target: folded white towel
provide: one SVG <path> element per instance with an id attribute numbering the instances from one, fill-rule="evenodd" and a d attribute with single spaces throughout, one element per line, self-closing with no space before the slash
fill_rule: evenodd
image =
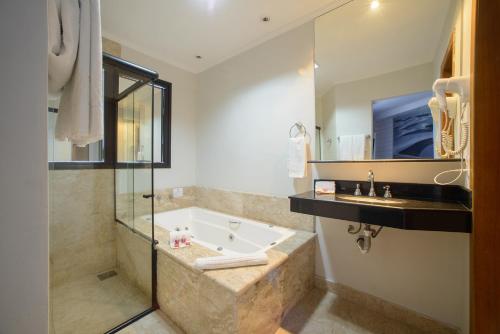
<path id="1" fill-rule="evenodd" d="M 103 136 L 103 121 L 102 48 L 101 25 L 99 0 L 80 0 L 79 32 L 78 51 L 76 61 L 72 75 L 62 92 L 55 133 L 56 138 L 61 141 L 68 140 L 79 146 L 83 146 L 101 140 Z"/>
<path id="2" fill-rule="evenodd" d="M 194 264 L 196 268 L 203 270 L 214 269 L 231 268 L 238 267 L 259 265 L 263 265 L 268 263 L 268 259 L 267 255 L 263 252 L 254 253 L 245 255 L 229 255 L 209 257 L 200 258 L 196 259 Z"/>
<path id="3" fill-rule="evenodd" d="M 307 176 L 307 155 L 306 136 L 299 136 L 290 138 L 289 137 L 288 158 L 288 169 L 290 178 L 302 178 Z"/>

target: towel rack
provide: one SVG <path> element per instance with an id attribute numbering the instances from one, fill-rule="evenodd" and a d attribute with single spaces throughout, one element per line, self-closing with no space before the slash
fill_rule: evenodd
<path id="1" fill-rule="evenodd" d="M 305 136 L 307 135 L 307 131 L 305 126 L 300 122 L 295 122 L 290 128 L 289 133 L 289 137 L 292 137 L 292 132 L 294 128 L 297 128 L 299 132 Z"/>
<path id="2" fill-rule="evenodd" d="M 372 135 L 369 134 L 365 135 L 366 140 L 367 139 L 370 139 L 372 137 L 370 136 Z M 340 136 L 337 136 L 337 141 L 340 141 Z"/>

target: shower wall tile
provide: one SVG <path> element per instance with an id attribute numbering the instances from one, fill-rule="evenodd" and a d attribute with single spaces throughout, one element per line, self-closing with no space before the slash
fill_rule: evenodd
<path id="1" fill-rule="evenodd" d="M 267 223 L 294 229 L 307 231 L 311 232 L 314 231 L 314 221 L 311 216 L 290 212 L 289 198 L 236 192 L 202 187 L 196 187 L 196 200 L 197 206 L 213 210 L 261 221 Z"/>
<path id="2" fill-rule="evenodd" d="M 86 275 L 102 272 L 115 267 L 116 263 L 116 253 L 114 215 L 114 181 L 113 170 L 106 170 L 49 170 L 50 219 L 49 228 L 51 275 L 51 285 L 55 285 Z"/>
<path id="3" fill-rule="evenodd" d="M 122 45 L 110 39 L 103 37 L 102 40 L 102 48 L 103 52 L 105 52 L 117 57 L 121 57 L 122 49 Z"/>

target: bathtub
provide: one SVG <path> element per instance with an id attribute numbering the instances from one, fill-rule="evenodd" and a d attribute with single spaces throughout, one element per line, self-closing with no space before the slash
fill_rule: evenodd
<path id="1" fill-rule="evenodd" d="M 194 242 L 205 247 L 223 254 L 228 255 L 251 253 L 259 251 L 265 251 L 278 244 L 295 234 L 293 230 L 235 216 L 225 214 L 197 207 L 191 207 L 159 213 L 154 214 L 154 224 L 169 231 L 182 230 L 188 230 Z"/>

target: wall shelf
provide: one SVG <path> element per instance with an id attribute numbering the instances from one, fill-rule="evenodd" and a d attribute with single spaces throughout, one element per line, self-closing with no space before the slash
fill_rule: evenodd
<path id="1" fill-rule="evenodd" d="M 312 191 L 296 195 L 290 196 L 290 208 L 292 212 L 351 221 L 374 225 L 410 230 L 440 231 L 470 233 L 472 229 L 471 192 L 461 186 L 441 186 L 425 184 L 385 183 L 376 182 L 375 187 L 378 194 L 383 194 L 383 186 L 390 185 L 393 194 L 393 198 L 386 200 L 380 197 L 375 198 L 375 203 L 368 203 L 371 199 L 367 197 L 356 197 L 352 196 L 357 183 L 361 184 L 362 191 L 365 195 L 369 186 L 368 182 L 350 181 L 336 181 L 337 187 L 337 195 L 322 195 L 316 194 Z"/>

